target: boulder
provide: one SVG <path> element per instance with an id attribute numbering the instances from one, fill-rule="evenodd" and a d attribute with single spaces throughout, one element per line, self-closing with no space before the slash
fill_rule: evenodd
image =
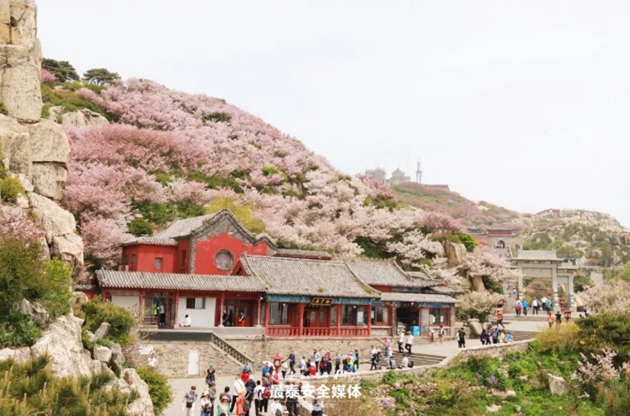
<path id="1" fill-rule="evenodd" d="M 148 385 L 141 379 L 135 370 L 127 368 L 122 371 L 121 376 L 129 385 L 131 389 L 137 391 L 139 395 L 139 398 L 128 406 L 127 410 L 129 415 L 155 416 L 152 402 L 149 393 Z"/>
<path id="2" fill-rule="evenodd" d="M 97 340 L 97 337 L 91 331 L 85 330 L 82 333 L 82 335 L 86 338 L 87 338 L 90 343 L 91 344 L 95 344 Z"/>
<path id="3" fill-rule="evenodd" d="M 112 358 L 112 351 L 107 347 L 99 345 L 95 345 L 93 349 L 93 358 L 104 363 L 109 363 Z"/>
<path id="4" fill-rule="evenodd" d="M 113 371 L 117 374 L 122 374 L 123 366 L 125 359 L 122 349 L 120 345 L 115 342 L 110 348 L 112 352 L 112 357 L 110 361 L 110 365 Z"/>
<path id="5" fill-rule="evenodd" d="M 74 112 L 70 112 L 62 114 L 61 121 L 63 125 L 70 125 L 78 127 L 107 125 L 109 122 L 106 118 L 99 114 L 88 109 L 84 109 Z"/>
<path id="6" fill-rule="evenodd" d="M 47 198 L 34 193 L 30 193 L 29 198 L 35 215 L 43 226 L 48 241 L 52 243 L 53 237 L 64 236 L 70 234 L 75 234 L 76 224 L 74 217 L 72 214 L 64 210 L 55 202 Z"/>
<path id="7" fill-rule="evenodd" d="M 0 114 L 0 149 L 3 155 L 8 161 L 8 168 L 15 174 L 23 174 L 26 178 L 30 178 L 31 172 L 32 155 L 29 143 L 29 136 L 28 129 L 20 124 L 13 118 Z"/>
<path id="8" fill-rule="evenodd" d="M 568 394 L 570 390 L 570 387 L 567 381 L 560 377 L 555 376 L 551 374 L 548 374 L 549 388 L 551 393 L 555 395 L 561 395 Z"/>
<path id="9" fill-rule="evenodd" d="M 450 241 L 445 241 L 444 246 L 446 254 L 448 261 L 448 266 L 451 267 L 459 266 L 463 261 L 463 260 L 466 255 L 466 248 L 464 244 L 458 243 L 454 243 Z"/>
<path id="10" fill-rule="evenodd" d="M 487 411 L 491 413 L 495 413 L 500 411 L 502 407 L 502 406 L 495 404 L 493 404 L 489 406 L 486 406 Z"/>
<path id="11" fill-rule="evenodd" d="M 116 378 L 111 381 L 105 385 L 104 389 L 108 392 L 112 390 L 116 390 L 124 394 L 129 394 L 131 391 L 129 384 L 123 379 L 121 378 Z"/>
<path id="12" fill-rule="evenodd" d="M 477 318 L 472 318 L 468 320 L 468 326 L 472 334 L 476 336 L 480 336 L 483 329 L 482 325 L 481 324 Z"/>
<path id="13" fill-rule="evenodd" d="M 20 312 L 30 316 L 33 321 L 42 323 L 46 323 L 50 320 L 50 316 L 48 312 L 40 303 L 36 302 L 32 303 L 25 299 L 23 299 L 16 304 L 16 309 Z"/>
<path id="14" fill-rule="evenodd" d="M 5 360 L 10 359 L 16 360 L 14 361 L 19 364 L 27 362 L 31 357 L 31 353 L 30 348 L 26 347 L 16 349 L 11 349 L 7 348 L 0 350 L 0 362 Z"/>
<path id="15" fill-rule="evenodd" d="M 98 340 L 106 337 L 110 327 L 110 324 L 106 322 L 103 322 L 95 332 L 94 334 Z"/>
<path id="16" fill-rule="evenodd" d="M 83 252 L 84 248 L 82 239 L 79 235 L 72 233 L 53 237 L 52 244 L 52 253 L 61 260 L 71 265 L 72 269 L 80 269 L 80 267 L 83 263 Z"/>
<path id="17" fill-rule="evenodd" d="M 38 123 L 29 127 L 30 139 L 29 141 L 32 153 L 32 161 L 41 163 L 46 162 L 57 163 L 65 167 L 69 158 L 70 152 L 70 144 L 66 135 L 60 126 L 54 122 L 49 120 L 42 120 Z"/>
<path id="18" fill-rule="evenodd" d="M 53 372 L 60 377 L 69 377 L 88 376 L 93 373 L 92 359 L 90 353 L 86 350 L 84 350 L 81 339 L 82 331 L 81 324 L 84 321 L 71 315 L 62 316 L 53 321 L 43 333 L 42 337 L 31 348 L 32 357 L 36 357 L 47 354 L 51 357 Z"/>
<path id="19" fill-rule="evenodd" d="M 494 389 L 491 389 L 491 394 L 496 397 L 498 397 L 503 400 L 508 400 L 517 396 L 515 391 L 513 390 L 502 391 Z"/>

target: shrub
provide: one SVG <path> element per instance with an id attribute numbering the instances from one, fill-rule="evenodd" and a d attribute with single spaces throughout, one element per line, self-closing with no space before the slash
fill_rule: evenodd
<path id="1" fill-rule="evenodd" d="M 614 349 L 617 353 L 615 360 L 616 365 L 621 365 L 621 363 L 630 361 L 630 343 L 628 343 L 628 333 L 630 333 L 630 314 L 626 313 L 622 314 L 603 313 L 590 316 L 585 318 L 574 321 L 579 328 L 579 343 L 580 349 L 586 353 L 592 353 L 599 354 L 604 348 L 608 347 Z"/>
<path id="2" fill-rule="evenodd" d="M 262 169 L 263 175 L 265 176 L 269 176 L 275 174 L 279 174 L 280 172 L 278 169 L 272 166 L 264 166 Z"/>
<path id="3" fill-rule="evenodd" d="M 8 112 L 3 102 L 1 100 L 0 103 L 0 114 L 7 115 L 8 113 Z"/>
<path id="4" fill-rule="evenodd" d="M 459 232 L 455 234 L 458 238 L 461 243 L 465 246 L 467 251 L 469 252 L 473 252 L 474 250 L 478 245 L 477 241 L 469 234 L 467 233 Z"/>
<path id="5" fill-rule="evenodd" d="M 46 266 L 45 262 L 42 258 L 42 253 L 40 244 L 36 243 L 25 244 L 25 242 L 14 238 L 0 240 L 0 283 L 0 314 L 7 313 L 11 306 L 25 298 L 32 300 L 39 292 L 39 288 L 45 285 L 45 274 Z"/>
<path id="6" fill-rule="evenodd" d="M 213 112 L 209 113 L 205 113 L 202 115 L 202 119 L 205 123 L 209 121 L 216 122 L 216 123 L 223 122 L 228 122 L 231 120 L 232 116 L 226 113 L 220 112 Z"/>
<path id="7" fill-rule="evenodd" d="M 104 85 L 113 83 L 115 80 L 120 79 L 119 73 L 111 72 L 104 68 L 97 68 L 88 70 L 84 73 L 83 78 L 87 82 L 99 85 Z"/>
<path id="8" fill-rule="evenodd" d="M 153 403 L 154 409 L 156 415 L 161 415 L 164 410 L 166 409 L 172 400 L 173 396 L 173 392 L 167 377 L 158 371 L 147 366 L 136 368 L 136 370 L 141 379 L 145 381 L 149 388 L 149 394 Z"/>
<path id="9" fill-rule="evenodd" d="M 31 320 L 29 315 L 24 314 L 20 312 L 14 312 L 0 317 L 0 348 L 11 348 L 25 346 L 32 346 L 41 335 L 41 328 Z"/>
<path id="10" fill-rule="evenodd" d="M 134 235 L 139 236 L 144 235 L 151 236 L 153 233 L 153 228 L 150 223 L 143 218 L 136 218 L 130 222 L 128 226 L 128 232 Z"/>
<path id="11" fill-rule="evenodd" d="M 74 67 L 67 61 L 58 61 L 53 59 L 43 58 L 42 63 L 42 68 L 47 70 L 51 72 L 60 82 L 64 82 L 72 80 L 78 80 L 79 77 Z"/>
<path id="12" fill-rule="evenodd" d="M 81 307 L 86 316 L 85 327 L 94 333 L 103 322 L 108 322 L 110 327 L 106 338 L 123 346 L 130 345 L 132 338 L 129 332 L 137 323 L 132 314 L 128 309 L 113 304 L 109 302 L 103 302 L 100 296 L 95 298 L 83 304 Z"/>
<path id="13" fill-rule="evenodd" d="M 13 204 L 17 203 L 18 195 L 23 195 L 25 192 L 18 179 L 9 176 L 5 176 L 0 182 L 0 195 L 2 202 Z"/>
<path id="14" fill-rule="evenodd" d="M 581 335 L 578 326 L 573 324 L 564 324 L 557 328 L 548 328 L 536 335 L 537 345 L 537 349 L 541 352 L 560 352 L 566 350 L 570 350 L 579 348 Z"/>

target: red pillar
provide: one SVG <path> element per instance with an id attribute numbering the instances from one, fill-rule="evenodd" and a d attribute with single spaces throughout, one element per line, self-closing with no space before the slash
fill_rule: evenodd
<path id="1" fill-rule="evenodd" d="M 145 296 L 144 291 L 140 291 L 139 298 L 139 302 L 138 321 L 141 326 L 144 322 L 144 300 Z"/>
<path id="2" fill-rule="evenodd" d="M 337 336 L 341 336 L 341 311 L 342 305 L 337 305 L 337 312 L 336 310 L 337 316 Z"/>
<path id="3" fill-rule="evenodd" d="M 393 306 L 391 308 L 390 324 L 392 329 L 391 333 L 392 337 L 398 336 L 397 331 L 397 307 Z"/>
<path id="4" fill-rule="evenodd" d="M 220 298 L 220 305 L 219 322 L 219 326 L 222 327 L 224 326 L 222 316 L 223 316 L 224 308 L 225 293 L 223 292 L 222 291 Z"/>
<path id="5" fill-rule="evenodd" d="M 264 320 L 264 324 L 265 328 L 268 328 L 269 324 L 269 304 L 267 301 L 265 305 Z"/>
<path id="6" fill-rule="evenodd" d="M 372 307 L 373 306 L 369 305 L 367 307 L 367 320 L 368 336 L 372 335 L 371 334 L 371 315 Z"/>
<path id="7" fill-rule="evenodd" d="M 179 291 L 177 291 L 175 295 L 175 306 L 174 304 L 175 311 L 175 315 L 174 313 L 175 318 L 175 322 L 173 323 L 174 327 L 177 327 L 178 325 L 178 316 L 179 298 Z"/>
<path id="8" fill-rule="evenodd" d="M 260 321 L 261 303 L 261 297 L 259 296 L 257 300 L 257 321 L 256 326 L 260 327 Z"/>
<path id="9" fill-rule="evenodd" d="M 303 319 L 304 317 L 305 305 L 304 303 L 300 303 L 299 306 L 299 317 L 298 328 L 299 328 L 298 332 L 298 336 L 302 336 L 303 334 L 303 324 L 304 320 Z"/>

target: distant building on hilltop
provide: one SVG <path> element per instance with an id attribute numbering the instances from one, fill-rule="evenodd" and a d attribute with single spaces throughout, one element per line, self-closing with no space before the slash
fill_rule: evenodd
<path id="1" fill-rule="evenodd" d="M 410 177 L 405 175 L 405 174 L 406 173 L 399 169 L 396 169 L 392 174 L 390 179 L 389 180 L 389 186 L 396 186 L 406 182 L 411 182 L 411 178 Z"/>
<path id="2" fill-rule="evenodd" d="M 380 182 L 384 184 L 386 184 L 386 172 L 382 167 L 381 169 L 380 167 L 372 170 L 366 170 L 365 172 L 365 176 L 368 176 L 374 178 Z"/>

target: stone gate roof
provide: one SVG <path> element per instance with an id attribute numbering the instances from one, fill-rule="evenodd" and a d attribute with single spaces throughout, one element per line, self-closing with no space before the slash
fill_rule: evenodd
<path id="1" fill-rule="evenodd" d="M 272 294 L 331 297 L 378 298 L 378 292 L 359 280 L 344 262 L 331 260 L 311 260 L 276 257 L 254 256 L 245 254 L 241 259 L 242 266 L 249 275 L 259 277 L 268 287 L 267 293 Z"/>
<path id="2" fill-rule="evenodd" d="M 184 274 L 120 271 L 100 270 L 95 273 L 101 288 L 142 289 L 169 290 L 214 291 L 255 292 L 264 292 L 268 289 L 265 284 L 257 278 L 252 276 Z"/>

